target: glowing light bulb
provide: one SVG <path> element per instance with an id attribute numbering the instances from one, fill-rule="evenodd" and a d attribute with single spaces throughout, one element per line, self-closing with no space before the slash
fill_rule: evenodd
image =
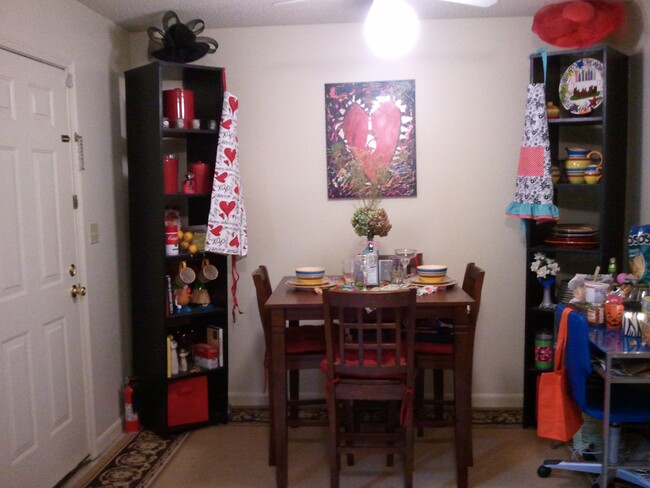
<path id="1" fill-rule="evenodd" d="M 364 31 L 366 39 L 371 49 L 377 56 L 388 59 L 394 59 L 402 56 L 412 49 L 419 35 L 419 20 L 414 10 L 403 0 L 374 0 L 365 23 Z"/>

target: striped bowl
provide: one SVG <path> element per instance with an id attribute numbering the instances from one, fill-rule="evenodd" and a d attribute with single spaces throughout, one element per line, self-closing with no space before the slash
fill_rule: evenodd
<path id="1" fill-rule="evenodd" d="M 447 269 L 447 265 L 421 265 L 417 267 L 417 272 L 420 280 L 424 282 L 435 283 L 439 283 L 444 281 L 446 277 Z"/>
<path id="2" fill-rule="evenodd" d="M 325 269 L 321 267 L 299 267 L 301 268 L 296 268 L 295 272 L 298 283 L 303 284 L 321 284 L 323 280 Z"/>

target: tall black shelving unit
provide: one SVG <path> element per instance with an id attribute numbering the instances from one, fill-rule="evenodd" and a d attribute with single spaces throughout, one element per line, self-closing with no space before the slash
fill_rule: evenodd
<path id="1" fill-rule="evenodd" d="M 537 333 L 543 331 L 553 332 L 554 312 L 538 308 L 542 300 L 543 288 L 529 269 L 535 252 L 542 252 L 556 260 L 562 269 L 555 286 L 563 279 L 569 279 L 577 273 L 593 273 L 597 265 L 605 273 L 611 256 L 622 264 L 625 241 L 625 196 L 627 153 L 628 58 L 610 47 L 596 46 L 588 48 L 547 53 L 546 98 L 560 107 L 560 118 L 548 120 L 552 164 L 558 165 L 562 174 L 560 181 L 554 185 L 554 201 L 559 208 L 561 224 L 588 224 L 599 228 L 599 245 L 586 249 L 579 246 L 559 246 L 546 243 L 555 223 L 538 224 L 527 221 L 526 283 L 524 365 L 524 402 L 523 427 L 536 426 L 537 381 L 541 371 L 535 368 L 534 341 Z M 577 115 L 565 109 L 559 99 L 558 89 L 563 75 L 572 64 L 584 58 L 594 58 L 603 64 L 603 99 L 599 106 L 587 114 Z M 564 173 L 565 148 L 573 146 L 599 150 L 603 155 L 602 178 L 598 184 L 574 184 L 569 182 Z M 544 73 L 541 53 L 531 57 L 530 78 L 533 83 L 544 83 Z"/>
<path id="2" fill-rule="evenodd" d="M 140 419 L 143 425 L 162 435 L 216 423 L 228 422 L 228 319 L 227 260 L 225 255 L 202 252 L 191 254 L 181 251 L 178 256 L 166 256 L 164 212 L 166 207 L 179 208 L 186 226 L 207 225 L 211 194 L 165 194 L 163 190 L 163 156 L 168 153 L 180 153 L 180 176 L 187 172 L 187 162 L 204 161 L 214 166 L 218 140 L 218 128 L 206 129 L 207 120 L 219 121 L 223 102 L 223 69 L 170 63 L 159 61 L 125 72 L 129 192 L 131 295 L 131 310 L 133 337 L 133 372 L 138 380 L 136 396 Z M 223 338 L 220 346 L 224 366 L 211 369 L 200 369 L 190 361 L 188 372 L 167 377 L 167 336 L 189 337 L 193 343 L 207 342 L 208 326 L 217 326 L 223 328 Z M 193 306 L 190 312 L 169 314 L 167 275 L 173 281 L 183 261 L 197 272 L 206 259 L 219 270 L 218 278 L 207 284 L 211 304 L 207 309 Z M 195 118 L 202 120 L 201 129 L 163 127 L 163 89 L 181 88 L 194 91 Z"/>

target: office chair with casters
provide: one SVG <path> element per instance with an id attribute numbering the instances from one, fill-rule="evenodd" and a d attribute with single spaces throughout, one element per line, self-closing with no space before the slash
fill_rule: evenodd
<path id="1" fill-rule="evenodd" d="M 412 488 L 414 463 L 412 399 L 414 384 L 414 323 L 416 300 L 416 290 L 406 290 L 368 292 L 324 290 L 323 301 L 325 325 L 326 357 L 321 364 L 326 377 L 326 387 L 329 423 L 329 451 L 331 488 L 338 488 L 341 467 L 340 456 L 346 454 L 350 464 L 350 456 L 358 450 L 390 456 L 401 454 L 404 459 L 404 487 Z M 389 415 L 383 429 L 364 428 L 351 420 L 350 415 L 355 409 L 352 403 L 362 401 L 378 402 L 389 407 L 385 410 Z M 369 309 L 374 310 L 371 317 L 365 312 Z M 391 413 L 400 421 L 393 421 Z M 401 408 L 395 408 L 401 402 Z"/>
<path id="2" fill-rule="evenodd" d="M 288 407 L 289 425 L 295 427 L 302 425 L 314 425 L 314 421 L 304 422 L 300 421 L 298 410 L 300 406 L 326 403 L 324 399 L 301 399 L 299 388 L 299 371 L 307 369 L 319 369 L 321 362 L 325 355 L 325 345 L 322 325 L 301 325 L 291 322 L 286 331 L 286 369 L 289 375 L 288 388 L 289 398 L 287 403 Z M 264 306 L 273 291 L 266 265 L 261 265 L 252 274 L 256 290 L 258 307 L 264 333 L 265 347 L 264 365 L 265 377 L 267 377 L 271 359 L 271 314 Z M 275 465 L 274 442 L 272 392 L 273 382 L 269 382 L 269 396 L 270 426 L 271 430 L 269 438 L 269 465 Z"/>
<path id="3" fill-rule="evenodd" d="M 638 484 L 640 479 L 632 473 L 633 466 L 619 464 L 619 447 L 621 424 L 641 424 L 650 422 L 650 384 L 643 385 L 634 379 L 626 379 L 621 383 L 611 383 L 609 414 L 609 425 L 603 424 L 603 453 L 596 456 L 596 460 L 577 461 L 547 460 L 538 468 L 537 474 L 543 478 L 550 476 L 553 470 L 559 469 L 596 474 L 598 476 L 592 487 L 605 488 L 615 478 Z M 620 331 L 609 331 L 599 328 L 590 330 L 585 315 L 578 311 L 571 311 L 568 316 L 568 330 L 565 354 L 565 373 L 568 380 L 570 394 L 583 413 L 600 420 L 604 420 L 605 416 L 606 385 L 592 359 L 592 353 L 597 348 L 590 343 L 590 335 L 598 332 L 609 334 L 611 338 L 621 340 Z M 559 303 L 555 310 L 555 320 L 557 325 L 566 306 Z M 650 482 L 646 481 L 642 486 L 650 487 Z M 646 462 L 643 466 L 647 469 L 650 463 Z"/>
<path id="4" fill-rule="evenodd" d="M 418 374 L 416 378 L 415 425 L 419 436 L 423 436 L 423 428 L 453 425 L 456 417 L 454 413 L 450 418 L 444 416 L 444 406 L 450 406 L 455 407 L 455 399 L 444 400 L 444 370 L 454 370 L 454 359 L 453 326 L 438 322 L 434 324 L 416 324 L 415 358 Z M 475 330 L 480 309 L 483 284 L 486 272 L 471 262 L 466 267 L 462 287 L 465 292 L 473 298 L 475 302 L 471 307 L 468 318 L 468 331 L 470 344 L 473 350 Z M 424 393 L 425 385 L 424 383 L 426 370 L 432 370 L 433 386 L 433 398 L 425 398 Z M 469 454 L 468 459 L 473 459 L 472 438 L 464 440 L 456 440 L 456 449 L 466 448 Z M 432 415 L 425 415 L 426 406 L 432 406 Z M 466 361 L 473 362 L 473 356 L 469 356 Z M 471 377 L 469 384 L 464 386 L 471 390 Z M 470 372 L 472 368 L 470 363 Z"/>

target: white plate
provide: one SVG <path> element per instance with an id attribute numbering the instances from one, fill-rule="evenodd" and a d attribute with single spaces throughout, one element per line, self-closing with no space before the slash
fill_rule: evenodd
<path id="1" fill-rule="evenodd" d="M 583 58 L 570 65 L 564 73 L 560 81 L 559 88 L 559 95 L 561 102 L 565 109 L 574 114 L 581 115 L 588 114 L 601 105 L 603 98 L 603 64 L 598 60 L 591 58 Z"/>

